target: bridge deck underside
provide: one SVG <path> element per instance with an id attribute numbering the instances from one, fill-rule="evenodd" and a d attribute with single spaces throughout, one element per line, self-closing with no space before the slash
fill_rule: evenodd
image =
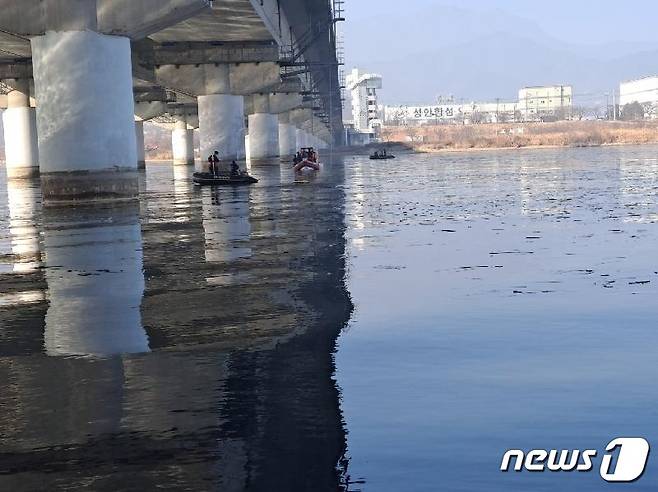
<path id="1" fill-rule="evenodd" d="M 223 0 L 215 2 L 212 11 L 205 12 L 150 36 L 150 39 L 160 43 L 167 42 L 184 42 L 188 41 L 211 42 L 268 41 L 274 39 L 248 0 Z"/>

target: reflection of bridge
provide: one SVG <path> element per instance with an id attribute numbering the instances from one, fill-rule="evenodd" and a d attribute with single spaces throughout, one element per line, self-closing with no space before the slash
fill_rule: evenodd
<path id="1" fill-rule="evenodd" d="M 9 186 L 9 235 L 15 274 L 0 271 L 0 415 L 2 460 L 0 490 L 39 490 L 57 487 L 74 490 L 91 486 L 95 490 L 202 490 L 247 491 L 296 490 L 339 491 L 342 469 L 337 469 L 345 444 L 332 356 L 338 334 L 349 319 L 353 308 L 345 281 L 344 165 L 340 160 L 320 175 L 313 186 L 298 186 L 276 165 L 259 166 L 261 185 L 250 188 L 193 191 L 187 166 L 156 167 L 139 178 L 147 192 L 143 200 L 101 203 L 72 207 L 42 207 L 38 189 L 31 180 L 13 180 Z"/>
<path id="2" fill-rule="evenodd" d="M 138 186 L 134 170 L 144 163 L 143 121 L 166 115 L 176 120 L 172 135 L 175 163 L 193 163 L 193 129 L 199 128 L 202 157 L 218 149 L 226 159 L 263 158 L 292 154 L 300 145 L 326 146 L 342 136 L 342 123 L 333 10 L 328 0 L 81 0 L 0 0 L 0 80 L 8 93 L 0 97 L 0 107 L 8 107 L 4 114 L 7 168 L 10 178 L 41 174 L 45 198 L 56 199 L 93 195 L 135 195 Z"/>

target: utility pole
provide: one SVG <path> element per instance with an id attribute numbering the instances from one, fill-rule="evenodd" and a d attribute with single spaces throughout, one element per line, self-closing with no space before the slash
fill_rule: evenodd
<path id="1" fill-rule="evenodd" d="M 616 97 L 616 92 L 613 88 L 612 96 L 613 100 L 613 121 L 616 121 L 617 119 Z"/>

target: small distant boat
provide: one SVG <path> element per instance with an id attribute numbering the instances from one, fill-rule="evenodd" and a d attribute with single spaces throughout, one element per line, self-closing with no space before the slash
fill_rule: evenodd
<path id="1" fill-rule="evenodd" d="M 385 160 L 394 159 L 397 157 L 396 156 L 389 154 L 384 155 L 380 154 L 373 154 L 375 155 L 370 155 L 370 159 L 373 160 Z"/>
<path id="2" fill-rule="evenodd" d="M 259 180 L 247 174 L 233 175 L 229 175 L 225 174 L 221 175 L 216 175 L 209 173 L 203 173 L 195 172 L 193 175 L 193 180 L 194 184 L 203 186 L 204 185 L 225 186 L 250 185 L 258 182 Z"/>

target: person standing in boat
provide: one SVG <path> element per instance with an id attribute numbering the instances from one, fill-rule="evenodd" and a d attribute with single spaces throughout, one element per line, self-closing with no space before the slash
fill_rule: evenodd
<path id="1" fill-rule="evenodd" d="M 219 164 L 220 160 L 219 157 L 219 153 L 216 149 L 213 154 L 211 154 L 208 158 L 209 169 L 209 173 L 215 176 L 219 175 Z"/>

